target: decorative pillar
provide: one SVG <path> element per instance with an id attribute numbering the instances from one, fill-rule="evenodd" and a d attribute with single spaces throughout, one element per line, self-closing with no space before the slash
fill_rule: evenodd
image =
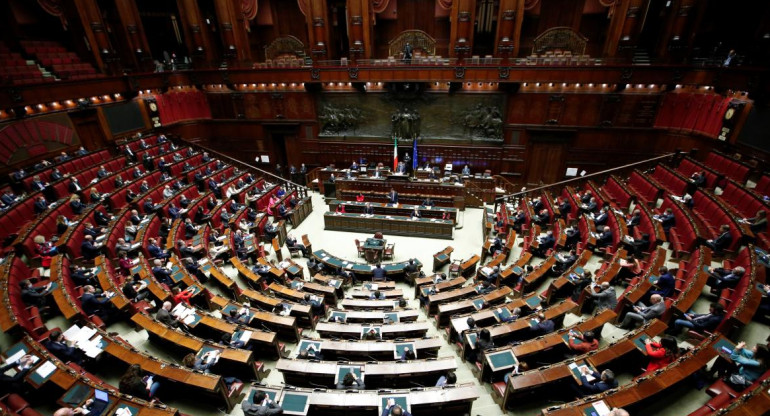
<path id="1" fill-rule="evenodd" d="M 78 15 L 81 21 L 84 32 L 93 52 L 96 63 L 100 70 L 106 73 L 111 74 L 117 73 L 116 65 L 118 60 L 114 50 L 110 44 L 109 37 L 106 31 L 105 25 L 101 17 L 101 13 L 96 0 L 74 0 Z"/>
<path id="2" fill-rule="evenodd" d="M 349 50 L 351 59 L 368 59 L 372 57 L 372 49 L 371 45 L 373 22 L 372 18 L 373 14 L 371 2 L 368 0 L 347 0 Z"/>
<path id="3" fill-rule="evenodd" d="M 215 63 L 214 49 L 210 46 L 212 41 L 208 35 L 204 33 L 205 23 L 202 17 L 196 0 L 177 0 L 177 4 L 180 14 L 186 43 L 194 64 L 199 64 L 202 60 L 207 66 Z"/>
<path id="4" fill-rule="evenodd" d="M 606 57 L 614 57 L 617 53 L 619 49 L 633 46 L 641 12 L 644 6 L 645 0 L 617 0 L 609 7 L 612 14 L 602 54 Z"/>
<path id="5" fill-rule="evenodd" d="M 308 29 L 308 35 L 310 43 L 310 51 L 314 60 L 319 59 L 325 59 L 328 55 L 328 48 L 329 32 L 327 14 L 327 5 L 326 0 L 305 0 L 307 10 L 305 10 L 306 22 Z"/>
<path id="6" fill-rule="evenodd" d="M 133 0 L 116 0 L 116 6 L 128 45 L 130 46 L 134 60 L 135 67 L 145 71 L 152 70 L 152 55 L 146 37 L 136 4 Z"/>
<path id="7" fill-rule="evenodd" d="M 239 5 L 236 9 L 235 1 L 231 0 L 215 0 L 215 6 L 224 48 L 224 53 L 225 57 L 228 61 L 247 62 L 251 62 L 251 52 L 245 27 L 244 17 Z"/>
<path id="8" fill-rule="evenodd" d="M 499 11 L 497 21 L 497 32 L 495 40 L 495 53 L 497 57 L 505 58 L 509 58 L 518 56 L 520 45 L 520 39 L 524 13 L 524 0 L 500 0 Z"/>
<path id="9" fill-rule="evenodd" d="M 669 17 L 664 36 L 660 40 L 659 47 L 657 53 L 659 57 L 666 57 L 672 52 L 679 52 L 684 50 L 687 46 L 691 35 L 687 34 L 689 24 L 695 17 L 697 0 L 674 0 L 672 7 L 672 12 Z"/>
<path id="10" fill-rule="evenodd" d="M 476 0 L 453 0 L 451 13 L 450 48 L 449 52 L 451 57 L 455 57 L 462 59 L 471 55 L 473 46 L 474 26 L 476 10 Z"/>

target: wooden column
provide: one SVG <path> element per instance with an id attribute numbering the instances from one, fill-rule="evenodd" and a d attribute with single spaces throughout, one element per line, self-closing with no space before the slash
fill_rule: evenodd
<path id="1" fill-rule="evenodd" d="M 307 5 L 308 9 L 306 12 L 306 22 L 308 29 L 308 36 L 310 43 L 309 48 L 313 59 L 326 59 L 328 56 L 328 48 L 329 36 L 327 4 L 325 0 L 310 0 Z"/>
<path id="2" fill-rule="evenodd" d="M 251 52 L 248 37 L 244 23 L 244 16 L 240 9 L 240 3 L 233 0 L 215 0 L 215 5 L 219 27 L 224 47 L 224 54 L 228 61 L 247 63 L 251 63 Z"/>
<path id="3" fill-rule="evenodd" d="M 450 16 L 451 21 L 450 40 L 450 47 L 449 52 L 451 57 L 463 58 L 470 57 L 473 47 L 474 25 L 476 13 L 476 0 L 454 0 L 452 4 L 452 8 Z"/>
<path id="4" fill-rule="evenodd" d="M 116 6 L 122 26 L 122 31 L 131 49 L 135 67 L 140 70 L 148 71 L 153 69 L 152 62 L 152 55 L 146 37 L 142 23 L 135 1 L 131 0 L 116 0 Z"/>
<path id="5" fill-rule="evenodd" d="M 196 0 L 177 0 L 177 4 L 180 14 L 186 43 L 194 64 L 199 65 L 202 63 L 209 65 L 214 64 L 216 58 L 210 37 L 204 31 L 205 27 L 205 23 L 202 17 Z"/>
<path id="6" fill-rule="evenodd" d="M 691 20 L 695 19 L 697 0 L 674 0 L 672 7 L 672 11 L 668 19 L 664 36 L 660 40 L 658 46 L 657 55 L 662 58 L 668 57 L 673 52 L 684 51 L 691 35 L 687 33 L 689 24 Z"/>
<path id="7" fill-rule="evenodd" d="M 96 0 L 73 0 L 86 37 L 91 47 L 97 66 L 105 73 L 112 74 L 117 72 L 117 58 L 113 49 L 110 43 L 109 37 L 106 32 L 105 25 L 101 17 L 101 13 Z"/>
<path id="8" fill-rule="evenodd" d="M 629 31 L 638 20 L 640 11 L 638 6 L 631 8 L 631 3 L 643 3 L 644 0 L 617 0 L 614 9 L 606 37 L 603 50 L 603 56 L 608 57 L 615 57 L 622 43 L 624 46 L 631 45 L 631 38 Z"/>
<path id="9" fill-rule="evenodd" d="M 347 0 L 348 30 L 349 45 L 350 55 L 352 59 L 368 59 L 372 57 L 372 46 L 373 14 L 371 0 Z"/>
<path id="10" fill-rule="evenodd" d="M 497 57 L 509 58 L 518 56 L 520 45 L 521 30 L 524 16 L 524 0 L 500 0 L 497 22 L 498 22 L 496 38 L 495 39 L 495 52 Z"/>

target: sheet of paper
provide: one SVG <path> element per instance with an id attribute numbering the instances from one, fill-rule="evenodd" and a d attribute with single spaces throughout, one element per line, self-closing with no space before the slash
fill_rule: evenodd
<path id="1" fill-rule="evenodd" d="M 72 340 L 76 338 L 80 330 L 80 326 L 74 325 L 69 328 L 63 333 L 65 339 L 70 340 Z"/>
<path id="2" fill-rule="evenodd" d="M 253 331 L 243 331 L 239 339 L 240 341 L 247 342 L 249 341 Z"/>
<path id="3" fill-rule="evenodd" d="M 596 411 L 599 416 L 605 416 L 609 414 L 611 410 L 607 404 L 604 401 L 600 400 L 601 401 L 594 402 L 592 405 Z"/>
<path id="4" fill-rule="evenodd" d="M 47 361 L 41 365 L 35 372 L 42 378 L 46 378 L 57 368 L 56 365 L 49 361 Z"/>
<path id="5" fill-rule="evenodd" d="M 26 354 L 24 350 L 19 350 L 5 361 L 6 365 L 8 363 L 13 363 L 17 362 Z"/>

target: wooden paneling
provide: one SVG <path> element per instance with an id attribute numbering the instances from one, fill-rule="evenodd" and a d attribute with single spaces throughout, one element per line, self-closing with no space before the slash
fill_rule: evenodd
<path id="1" fill-rule="evenodd" d="M 418 29 L 424 31 L 436 39 L 436 54 L 444 57 L 449 56 L 448 46 L 450 34 L 450 23 L 448 18 L 435 18 L 435 0 L 390 0 L 397 3 L 396 11 L 398 19 L 392 20 L 381 19 L 376 15 L 376 24 L 374 28 L 374 58 L 388 58 L 388 42 L 405 30 Z M 387 9 L 384 13 L 392 13 L 393 11 Z"/>

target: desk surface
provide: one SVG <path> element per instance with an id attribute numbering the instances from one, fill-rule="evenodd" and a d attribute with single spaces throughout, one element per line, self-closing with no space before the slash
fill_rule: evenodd
<path id="1" fill-rule="evenodd" d="M 374 266 L 369 264 L 353 262 L 339 258 L 329 253 L 325 250 L 317 250 L 313 252 L 313 256 L 319 261 L 330 267 L 337 269 L 343 268 L 352 271 L 358 275 L 369 276 L 373 274 Z M 381 268 L 385 269 L 386 274 L 397 274 L 404 273 L 404 269 L 408 265 L 409 261 L 403 261 L 405 262 L 381 264 Z M 418 259 L 414 259 L 418 269 L 422 267 L 422 263 Z"/>

